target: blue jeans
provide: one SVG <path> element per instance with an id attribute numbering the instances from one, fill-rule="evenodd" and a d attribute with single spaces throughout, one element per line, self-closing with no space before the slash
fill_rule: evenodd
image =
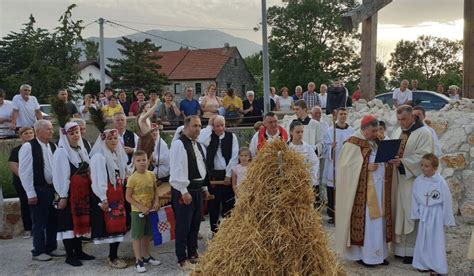
<path id="1" fill-rule="evenodd" d="M 197 248 L 198 246 L 197 239 L 201 221 L 202 195 L 202 191 L 194 191 L 188 190 L 192 197 L 192 202 L 188 205 L 179 202 L 181 197 L 181 193 L 173 188 L 172 189 L 172 206 L 176 222 L 175 227 L 175 250 L 179 263 L 197 254 Z"/>
<path id="2" fill-rule="evenodd" d="M 44 187 L 34 187 L 37 195 L 37 205 L 30 205 L 30 209 L 32 220 L 32 230 L 33 246 L 32 255 L 37 256 L 44 253 L 49 253 L 57 249 L 57 243 L 56 239 L 57 231 L 57 219 L 56 210 L 53 205 L 54 197 L 54 188 L 52 184 Z"/>

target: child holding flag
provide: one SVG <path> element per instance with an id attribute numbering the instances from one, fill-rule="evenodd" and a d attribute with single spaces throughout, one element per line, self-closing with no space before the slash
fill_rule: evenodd
<path id="1" fill-rule="evenodd" d="M 149 216 L 149 212 L 159 209 L 159 203 L 158 194 L 156 190 L 156 178 L 153 172 L 147 170 L 148 166 L 148 160 L 147 155 L 143 150 L 138 150 L 133 155 L 133 160 L 136 170 L 128 179 L 126 194 L 126 199 L 131 205 L 131 236 L 133 240 L 133 249 L 136 260 L 135 267 L 136 271 L 140 273 L 146 272 L 145 264 L 159 265 L 162 263 L 154 258 L 150 255 L 150 243 L 152 236 L 152 228 Z"/>

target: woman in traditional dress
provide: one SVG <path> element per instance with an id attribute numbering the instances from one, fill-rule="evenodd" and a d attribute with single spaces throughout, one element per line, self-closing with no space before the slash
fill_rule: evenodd
<path id="1" fill-rule="evenodd" d="M 117 253 L 119 245 L 123 238 L 127 230 L 126 221 L 126 213 L 124 205 L 125 199 L 124 200 L 123 184 L 127 174 L 126 170 L 128 157 L 119 141 L 118 131 L 115 129 L 109 129 L 100 134 L 95 143 L 91 151 L 91 168 L 92 190 L 93 192 L 91 200 L 91 237 L 95 244 L 109 243 L 109 255 L 108 257 L 109 265 L 114 268 L 123 268 L 128 267 L 126 263 L 118 258 Z"/>
<path id="2" fill-rule="evenodd" d="M 151 126 L 151 119 L 150 119 L 153 115 L 158 106 L 159 101 L 155 101 L 154 105 L 152 106 L 148 103 L 145 104 L 139 107 L 139 115 L 137 116 L 136 133 L 139 137 L 138 141 L 137 150 L 144 150 L 147 154 L 148 160 L 151 160 L 152 154 L 154 150 L 155 144 L 152 133 L 154 129 Z"/>
<path id="3" fill-rule="evenodd" d="M 60 131 L 60 139 L 58 144 L 58 148 L 53 155 L 53 182 L 56 193 L 60 196 L 57 204 L 58 214 L 58 219 L 57 240 L 62 240 L 66 251 L 66 263 L 72 266 L 82 266 L 81 260 L 92 260 L 96 257 L 87 254 L 82 251 L 82 243 L 80 237 L 89 235 L 91 230 L 90 225 L 90 205 L 91 183 L 89 175 L 89 157 L 82 140 L 79 125 L 74 122 L 69 122 Z"/>

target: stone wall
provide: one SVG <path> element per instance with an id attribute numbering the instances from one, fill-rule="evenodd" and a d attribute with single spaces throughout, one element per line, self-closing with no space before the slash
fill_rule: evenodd
<path id="1" fill-rule="evenodd" d="M 0 230 L 0 239 L 10 239 L 14 236 L 21 234 L 23 231 L 23 224 L 21 218 L 20 203 L 18 198 L 13 198 L 9 199 L 4 199 L 3 204 L 3 226 Z"/>
<path id="2" fill-rule="evenodd" d="M 441 173 L 448 183 L 453 197 L 453 213 L 460 214 L 464 217 L 474 219 L 474 108 L 474 103 L 469 99 L 463 99 L 448 105 L 440 111 L 427 111 L 426 116 L 431 126 L 436 132 L 438 136 L 443 154 L 441 157 Z M 358 129 L 360 125 L 361 118 L 367 114 L 371 114 L 375 115 L 386 123 L 389 137 L 398 126 L 395 111 L 382 103 L 380 100 L 373 100 L 369 102 L 361 101 L 355 104 L 354 108 L 349 113 L 349 120 L 353 126 Z M 330 123 L 330 118 L 325 119 Z"/>

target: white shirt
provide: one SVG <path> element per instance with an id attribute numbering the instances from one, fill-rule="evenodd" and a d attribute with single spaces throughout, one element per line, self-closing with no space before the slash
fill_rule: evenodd
<path id="1" fill-rule="evenodd" d="M 169 150 L 167 145 L 165 141 L 161 138 L 158 139 L 160 140 L 156 143 L 154 153 L 153 151 L 153 156 L 155 160 L 155 166 L 154 173 L 159 177 L 157 178 L 161 178 L 169 176 L 170 172 L 169 154 Z"/>
<path id="2" fill-rule="evenodd" d="M 249 146 L 249 150 L 250 150 L 253 157 L 255 157 L 257 153 L 258 141 L 258 139 L 260 131 L 257 131 L 252 138 Z M 267 142 L 268 143 L 270 143 L 274 141 L 283 139 L 283 137 L 279 138 L 280 132 L 278 128 L 276 135 L 270 135 L 267 130 L 266 133 L 266 137 L 268 137 Z M 288 141 L 283 141 L 286 142 Z"/>
<path id="3" fill-rule="evenodd" d="M 309 168 L 310 178 L 312 186 L 318 186 L 319 184 L 319 169 L 320 163 L 318 158 L 315 153 L 313 148 L 307 143 L 303 141 L 303 145 L 296 145 L 290 142 L 289 147 L 291 149 L 303 156 L 304 160 L 305 163 L 309 165 Z"/>
<path id="4" fill-rule="evenodd" d="M 13 109 L 18 110 L 18 115 L 16 123 L 16 127 L 33 127 L 37 119 L 36 118 L 35 111 L 40 109 L 40 107 L 36 97 L 30 95 L 26 102 L 21 95 L 18 94 L 13 97 L 12 104 Z"/>
<path id="5" fill-rule="evenodd" d="M 279 97 L 278 99 L 279 103 L 280 111 L 292 111 L 293 98 L 289 96 L 289 97 L 285 99 L 284 97 Z"/>
<path id="6" fill-rule="evenodd" d="M 402 105 L 408 102 L 413 100 L 412 97 L 412 91 L 408 89 L 407 89 L 403 92 L 399 89 L 401 88 L 396 88 L 393 93 L 393 97 L 392 98 L 397 100 L 398 105 Z"/>
<path id="7" fill-rule="evenodd" d="M 33 160 L 31 144 L 29 143 L 24 143 L 20 149 L 19 154 L 19 166 L 18 170 L 20 179 L 23 187 L 26 192 L 28 198 L 32 198 L 36 197 L 36 193 L 34 187 L 33 180 L 34 182 L 33 171 Z M 44 164 L 44 177 L 47 183 L 52 184 L 53 180 L 52 164 L 53 158 L 53 154 L 49 143 L 45 144 L 38 140 L 39 144 L 41 145 Z"/>
<path id="8" fill-rule="evenodd" d="M 71 171 L 69 160 L 68 153 L 64 148 L 58 148 L 53 155 L 53 159 L 52 164 L 54 169 L 53 172 L 53 183 L 55 190 L 59 195 L 61 197 L 67 197 L 69 192 L 70 183 Z M 80 153 L 74 151 L 73 154 L 77 154 L 80 160 L 81 158 Z"/>
<path id="9" fill-rule="evenodd" d="M 320 103 L 321 106 L 319 106 L 323 109 L 325 109 L 327 105 L 327 92 L 325 95 L 321 95 L 321 94 L 318 95 Z"/>
<path id="10" fill-rule="evenodd" d="M 188 193 L 187 187 L 190 183 L 188 176 L 188 160 L 187 153 L 181 140 L 179 139 L 172 142 L 170 152 L 170 178 L 169 182 L 172 187 L 177 190 L 183 195 Z M 207 173 L 205 162 L 203 157 L 196 143 L 192 143 L 197 162 L 199 172 L 203 180 Z M 207 191 L 207 187 L 205 186 L 201 188 L 203 191 Z M 205 155 L 206 153 L 205 149 L 206 148 L 202 147 Z"/>
<path id="11" fill-rule="evenodd" d="M 238 164 L 238 155 L 239 147 L 238 140 L 235 134 L 232 134 L 233 139 L 232 142 L 232 151 L 231 158 L 226 166 L 225 159 L 222 154 L 221 141 L 225 136 L 225 133 L 219 136 L 220 142 L 216 154 L 214 158 L 214 170 L 226 170 L 226 177 L 231 177 L 232 169 L 234 166 Z M 211 136 L 212 132 L 201 132 L 201 134 L 198 138 L 198 142 L 207 148 L 209 145 L 211 140 Z"/>
<path id="12" fill-rule="evenodd" d="M 3 119 L 10 119 L 11 121 L 13 109 L 11 101 L 4 100 L 3 104 L 0 107 L 0 118 Z M 3 123 L 0 123 L 0 137 L 5 137 L 15 135 L 15 134 L 14 130 L 9 129 L 10 123 L 11 122 L 7 122 Z"/>

